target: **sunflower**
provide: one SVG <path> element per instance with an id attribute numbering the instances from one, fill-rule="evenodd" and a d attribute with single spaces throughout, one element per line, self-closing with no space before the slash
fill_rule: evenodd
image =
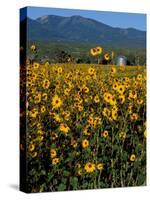
<path id="1" fill-rule="evenodd" d="M 116 90 L 118 89 L 118 83 L 114 83 L 112 87 L 115 91 Z"/>
<path id="2" fill-rule="evenodd" d="M 33 152 L 31 155 L 33 159 L 34 158 L 37 156 L 37 152 Z"/>
<path id="3" fill-rule="evenodd" d="M 138 99 L 137 102 L 138 106 L 139 105 L 143 104 L 143 100 L 142 99 Z"/>
<path id="4" fill-rule="evenodd" d="M 38 129 L 37 134 L 41 136 L 42 135 L 45 133 L 41 130 L 39 130 Z"/>
<path id="5" fill-rule="evenodd" d="M 46 68 L 50 67 L 50 65 L 48 61 L 47 62 L 46 61 L 44 65 Z"/>
<path id="6" fill-rule="evenodd" d="M 112 75 L 116 73 L 117 71 L 115 67 L 112 67 L 111 69 L 111 73 Z"/>
<path id="7" fill-rule="evenodd" d="M 137 99 L 137 92 L 135 91 L 130 90 L 129 93 L 129 97 L 127 98 L 132 99 Z"/>
<path id="8" fill-rule="evenodd" d="M 66 135 L 67 135 L 70 129 L 67 124 L 61 123 L 63 124 L 60 124 L 59 130 L 65 134 Z"/>
<path id="9" fill-rule="evenodd" d="M 102 123 L 102 119 L 99 117 L 95 117 L 94 122 L 95 125 L 100 124 Z"/>
<path id="10" fill-rule="evenodd" d="M 64 91 L 65 96 L 69 96 L 71 89 L 70 88 L 66 88 Z"/>
<path id="11" fill-rule="evenodd" d="M 87 125 L 84 129 L 83 131 L 84 135 L 91 135 L 91 133 L 89 131 L 89 127 L 91 126 Z"/>
<path id="12" fill-rule="evenodd" d="M 41 113 L 44 113 L 46 110 L 45 106 L 43 105 L 40 110 L 41 110 Z"/>
<path id="13" fill-rule="evenodd" d="M 94 98 L 94 102 L 97 103 L 101 102 L 100 101 L 99 96 L 97 94 Z"/>
<path id="14" fill-rule="evenodd" d="M 122 131 L 122 132 L 119 133 L 119 138 L 124 141 L 126 137 L 126 133 Z"/>
<path id="15" fill-rule="evenodd" d="M 44 79 L 43 81 L 43 85 L 42 85 L 44 89 L 48 89 L 50 85 L 50 81 L 48 79 Z"/>
<path id="16" fill-rule="evenodd" d="M 64 111 L 63 114 L 65 120 L 68 121 L 70 117 L 70 112 L 68 111 Z"/>
<path id="17" fill-rule="evenodd" d="M 79 163 L 77 163 L 76 166 L 77 168 L 81 168 L 81 164 Z"/>
<path id="18" fill-rule="evenodd" d="M 129 104 L 128 109 L 129 114 L 132 114 L 133 110 L 132 112 L 132 105 L 130 105 Z"/>
<path id="19" fill-rule="evenodd" d="M 81 170 L 80 168 L 77 172 L 78 175 L 81 176 L 83 172 L 82 168 Z"/>
<path id="20" fill-rule="evenodd" d="M 97 49 L 96 48 L 92 48 L 91 47 L 90 52 L 92 56 L 96 56 L 97 54 Z"/>
<path id="21" fill-rule="evenodd" d="M 32 152 L 33 152 L 35 148 L 35 144 L 30 144 L 29 147 L 29 151 Z"/>
<path id="22" fill-rule="evenodd" d="M 111 117 L 110 116 L 111 113 L 109 109 L 105 107 L 103 110 L 102 115 L 103 113 L 103 116 L 107 117 Z"/>
<path id="23" fill-rule="evenodd" d="M 37 104 L 41 102 L 41 93 L 36 93 L 34 96 L 34 103 Z M 34 92 L 34 91 L 33 90 L 33 92 Z"/>
<path id="24" fill-rule="evenodd" d="M 95 74 L 95 68 L 91 67 L 88 69 L 88 74 L 92 76 L 93 75 Z"/>
<path id="25" fill-rule="evenodd" d="M 45 101 L 47 101 L 48 97 L 48 94 L 47 93 L 43 93 L 42 95 L 42 99 Z"/>
<path id="26" fill-rule="evenodd" d="M 96 49 L 97 55 L 101 54 L 102 52 L 102 47 L 97 46 Z"/>
<path id="27" fill-rule="evenodd" d="M 136 158 L 135 154 L 132 154 L 130 157 L 130 161 L 133 162 L 134 162 Z"/>
<path id="28" fill-rule="evenodd" d="M 89 88 L 86 86 L 84 86 L 83 90 L 86 94 L 87 93 L 89 92 Z"/>
<path id="29" fill-rule="evenodd" d="M 35 44 L 32 44 L 30 48 L 32 52 L 36 52 L 37 49 Z"/>
<path id="30" fill-rule="evenodd" d="M 51 158 L 55 158 L 57 154 L 56 150 L 55 149 L 51 149 L 50 152 L 50 154 Z"/>
<path id="31" fill-rule="evenodd" d="M 132 121 L 136 121 L 138 118 L 138 114 L 137 113 L 133 113 L 130 117 Z"/>
<path id="32" fill-rule="evenodd" d="M 125 96 L 123 95 L 119 95 L 119 97 L 118 97 L 121 104 L 123 104 L 125 101 Z"/>
<path id="33" fill-rule="evenodd" d="M 110 104 L 114 106 L 114 104 L 115 106 L 117 102 L 114 96 L 111 96 L 111 98 L 109 102 Z"/>
<path id="34" fill-rule="evenodd" d="M 115 104 L 112 108 L 112 111 L 117 112 L 118 110 L 117 104 L 116 106 Z"/>
<path id="35" fill-rule="evenodd" d="M 52 165 L 56 165 L 60 162 L 59 158 L 56 158 L 52 159 Z"/>
<path id="36" fill-rule="evenodd" d="M 62 67 L 58 67 L 57 69 L 57 73 L 60 75 L 61 75 L 63 70 Z"/>
<path id="37" fill-rule="evenodd" d="M 104 167 L 103 163 L 98 163 L 97 166 L 96 166 L 99 171 L 102 171 Z"/>
<path id="38" fill-rule="evenodd" d="M 59 98 L 57 94 L 52 98 L 52 107 L 55 109 L 57 109 L 62 106 L 62 102 L 60 98 Z"/>
<path id="39" fill-rule="evenodd" d="M 96 167 L 95 169 L 95 164 L 94 164 L 90 162 L 86 163 L 86 165 L 84 167 L 84 168 L 87 173 L 91 173 L 95 171 Z"/>
<path id="40" fill-rule="evenodd" d="M 104 53 L 104 58 L 106 61 L 110 60 L 110 56 L 107 52 L 105 55 Z"/>
<path id="41" fill-rule="evenodd" d="M 36 69 L 38 69 L 40 65 L 39 63 L 35 62 L 33 64 L 33 68 Z"/>
<path id="42" fill-rule="evenodd" d="M 123 85 L 119 85 L 117 89 L 118 93 L 123 94 L 125 90 L 125 87 Z"/>
<path id="43" fill-rule="evenodd" d="M 107 138 L 109 135 L 108 131 L 106 130 L 102 133 L 102 137 Z"/>
<path id="44" fill-rule="evenodd" d="M 118 114 L 116 111 L 112 110 L 112 118 L 113 120 L 117 120 Z"/>
<path id="45" fill-rule="evenodd" d="M 86 139 L 85 138 L 82 142 L 82 146 L 83 148 L 87 148 L 89 145 L 89 141 Z"/>
<path id="46" fill-rule="evenodd" d="M 109 93 L 107 92 L 105 93 L 104 94 L 104 100 L 109 103 L 111 102 L 113 96 Z"/>
<path id="47" fill-rule="evenodd" d="M 137 76 L 137 80 L 140 81 L 142 80 L 142 74 L 138 74 Z"/>
<path id="48" fill-rule="evenodd" d="M 32 118 L 36 118 L 38 114 L 38 109 L 37 108 L 33 108 L 30 112 L 29 110 L 29 114 Z"/>
<path id="49" fill-rule="evenodd" d="M 94 121 L 94 119 L 92 115 L 90 115 L 88 119 L 88 123 L 91 125 L 93 125 Z"/>
<path id="50" fill-rule="evenodd" d="M 83 111 L 83 106 L 80 105 L 77 107 L 79 112 Z"/>
<path id="51" fill-rule="evenodd" d="M 55 113 L 53 117 L 56 122 L 61 122 L 62 120 L 59 114 Z"/>

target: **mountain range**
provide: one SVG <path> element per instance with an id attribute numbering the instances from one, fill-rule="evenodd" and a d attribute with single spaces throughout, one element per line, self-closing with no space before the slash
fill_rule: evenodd
<path id="1" fill-rule="evenodd" d="M 30 41 L 47 41 L 68 42 L 72 42 L 91 43 L 99 45 L 103 45 L 111 47 L 126 48 L 146 48 L 146 31 L 138 30 L 134 28 L 115 28 L 103 23 L 92 19 L 79 16 L 64 17 L 60 16 L 52 15 L 48 15 L 44 16 L 38 18 L 34 20 L 29 18 L 24 19 L 21 23 L 21 26 L 27 23 L 27 39 Z"/>

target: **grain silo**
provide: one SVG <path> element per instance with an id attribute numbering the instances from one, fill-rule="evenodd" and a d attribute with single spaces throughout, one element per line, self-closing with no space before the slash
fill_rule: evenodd
<path id="1" fill-rule="evenodd" d="M 125 66 L 127 63 L 127 58 L 125 56 L 121 56 L 121 55 L 117 57 L 116 61 L 116 65 L 121 66 Z"/>

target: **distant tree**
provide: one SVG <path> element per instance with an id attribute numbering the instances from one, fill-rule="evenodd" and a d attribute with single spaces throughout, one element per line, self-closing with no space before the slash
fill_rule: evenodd
<path id="1" fill-rule="evenodd" d="M 73 59 L 71 55 L 66 52 L 62 50 L 56 50 L 54 53 L 54 58 L 56 62 L 60 63 L 73 62 Z"/>

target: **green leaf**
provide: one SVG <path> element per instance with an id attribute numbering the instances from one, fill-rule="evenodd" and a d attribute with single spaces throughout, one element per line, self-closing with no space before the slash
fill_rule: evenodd
<path id="1" fill-rule="evenodd" d="M 61 183 L 60 185 L 59 183 L 58 190 L 59 191 L 64 191 L 66 189 L 66 185 Z"/>
<path id="2" fill-rule="evenodd" d="M 142 174 L 138 176 L 138 185 L 141 186 L 141 185 L 145 186 L 146 184 L 146 176 L 143 174 Z"/>
<path id="3" fill-rule="evenodd" d="M 54 174 L 52 173 L 48 173 L 48 179 L 49 181 L 53 178 Z"/>
<path id="4" fill-rule="evenodd" d="M 66 171 L 64 171 L 63 174 L 65 176 L 69 176 L 70 174 L 70 172 Z"/>
<path id="5" fill-rule="evenodd" d="M 72 185 L 73 189 L 77 189 L 78 183 L 78 178 L 76 177 L 72 177 L 70 180 L 70 184 Z"/>

